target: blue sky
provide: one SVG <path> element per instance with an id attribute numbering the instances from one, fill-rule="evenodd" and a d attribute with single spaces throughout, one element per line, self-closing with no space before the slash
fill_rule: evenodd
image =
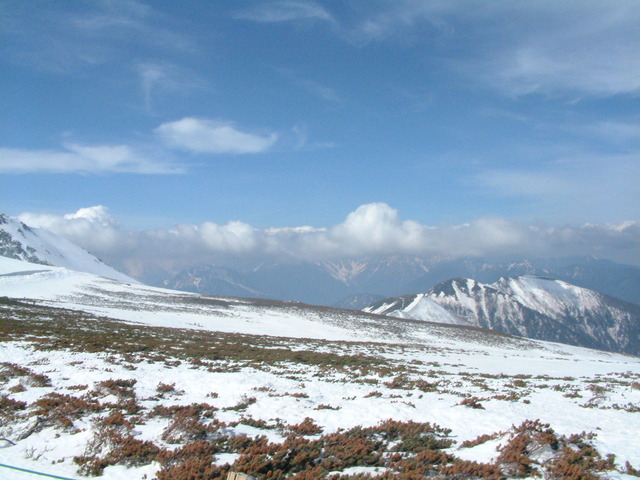
<path id="1" fill-rule="evenodd" d="M 640 5 L 636 0 L 563 2 L 405 1 L 156 1 L 152 2 L 92 0 L 76 2 L 0 1 L 0 165 L 2 210 L 55 230 L 89 248 L 89 235 L 108 227 L 119 237 L 174 231 L 177 224 L 189 226 L 210 249 L 223 248 L 202 232 L 210 224 L 242 243 L 246 238 L 230 226 L 239 225 L 260 238 L 306 225 L 330 233 L 358 224 L 357 237 L 383 239 L 364 253 L 388 252 L 415 222 L 421 233 L 406 253 L 456 254 L 455 250 L 433 247 L 434 238 L 424 232 L 491 223 L 487 244 L 509 235 L 510 229 L 534 230 L 541 251 L 561 241 L 566 254 L 579 235 L 577 253 L 599 252 L 640 265 L 640 107 Z M 532 241 L 526 234 L 513 241 L 513 249 Z M 337 234 L 330 241 L 360 244 Z"/>

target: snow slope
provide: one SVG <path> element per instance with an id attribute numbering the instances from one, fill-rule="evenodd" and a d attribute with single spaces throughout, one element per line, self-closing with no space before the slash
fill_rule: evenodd
<path id="1" fill-rule="evenodd" d="M 37 300 L 46 305 L 81 310 L 111 318 L 153 326 L 174 327 L 249 334 L 350 341 L 373 341 L 398 343 L 421 342 L 445 344 L 471 338 L 470 349 L 479 342 L 486 345 L 493 344 L 512 343 L 514 348 L 520 348 L 528 342 L 522 339 L 505 340 L 503 335 L 453 328 L 449 326 L 408 319 L 402 320 L 354 311 L 312 306 L 291 302 L 206 296 L 136 284 L 125 283 L 59 267 L 50 267 L 0 257 L 0 295 L 12 298 Z"/>
<path id="2" fill-rule="evenodd" d="M 90 273 L 108 278 L 131 283 L 139 282 L 109 266 L 82 248 L 44 229 L 30 227 L 14 218 L 0 213 L 0 255 L 29 262 L 47 265 L 53 265 L 77 271 Z"/>

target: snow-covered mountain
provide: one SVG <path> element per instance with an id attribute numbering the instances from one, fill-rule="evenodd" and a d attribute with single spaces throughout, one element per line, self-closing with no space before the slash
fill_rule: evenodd
<path id="1" fill-rule="evenodd" d="M 30 262 L 35 264 L 57 266 L 80 272 L 85 272 L 125 282 L 138 283 L 137 281 L 111 267 L 80 247 L 44 229 L 29 227 L 15 218 L 0 213 L 0 256 Z"/>
<path id="2" fill-rule="evenodd" d="M 605 259 L 586 256 L 584 257 L 535 258 L 519 258 L 508 260 L 494 260 L 481 258 L 443 259 L 429 264 L 429 271 L 406 285 L 404 292 L 425 292 L 439 283 L 454 278 L 470 278 L 482 283 L 493 283 L 504 277 L 515 277 L 525 275 L 545 276 L 565 281 L 578 286 L 597 291 L 633 303 L 640 304 L 640 267 L 621 264 Z"/>
<path id="3" fill-rule="evenodd" d="M 513 278 L 503 278 L 492 284 L 483 284 L 471 279 L 454 279 L 441 283 L 425 293 L 385 299 L 366 307 L 363 311 L 399 317 L 463 325 L 472 325 L 521 336 L 632 354 L 640 354 L 640 307 L 605 295 L 558 280 L 526 275 Z"/>

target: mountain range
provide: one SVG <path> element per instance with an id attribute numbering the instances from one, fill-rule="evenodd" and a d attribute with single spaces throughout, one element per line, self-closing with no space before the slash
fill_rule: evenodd
<path id="1" fill-rule="evenodd" d="M 176 274 L 169 273 L 149 279 L 151 284 L 186 291 L 205 294 L 257 297 L 300 301 L 308 303 L 360 309 L 379 299 L 414 292 L 424 292 L 441 282 L 454 278 L 470 278 L 483 283 L 492 283 L 503 277 L 534 275 L 554 278 L 640 305 L 640 268 L 593 257 L 568 257 L 552 259 L 514 259 L 507 261 L 471 258 L 459 259 L 425 259 L 413 257 L 388 256 L 317 262 L 279 262 L 238 265 L 219 265 L 203 264 L 190 267 Z"/>
<path id="2" fill-rule="evenodd" d="M 491 284 L 484 284 L 471 279 L 455 279 L 443 282 L 432 288 L 428 292 L 385 299 L 366 307 L 363 311 L 397 317 L 461 325 L 476 326 L 521 336 L 637 355 L 640 355 L 640 306 L 559 280 L 526 275 L 512 278 L 502 278 Z"/>

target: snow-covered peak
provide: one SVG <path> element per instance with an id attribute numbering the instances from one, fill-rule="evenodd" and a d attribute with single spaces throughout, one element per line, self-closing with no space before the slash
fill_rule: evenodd
<path id="1" fill-rule="evenodd" d="M 583 311 L 599 307 L 602 303 L 602 295 L 594 291 L 579 287 L 560 280 L 543 277 L 526 275 L 513 278 L 502 278 L 492 285 L 507 294 L 512 295 L 522 304 L 531 309 L 556 317 L 564 314 L 568 308 Z"/>
<path id="2" fill-rule="evenodd" d="M 507 333 L 539 339 L 635 354 L 640 353 L 638 338 L 640 331 L 640 309 L 637 305 L 621 301 L 594 291 L 579 287 L 563 281 L 542 277 L 526 275 L 513 278 L 502 278 L 492 284 L 484 284 L 471 279 L 453 279 L 439 284 L 426 293 L 387 299 L 371 306 L 365 311 L 397 317 L 454 324 L 461 323 L 497 330 Z"/>
<path id="3" fill-rule="evenodd" d="M 90 253 L 75 244 L 44 229 L 30 227 L 15 218 L 0 213 L 0 256 L 26 261 L 36 264 L 63 267 L 71 270 L 88 273 L 112 279 L 130 283 L 138 283 L 137 281 L 109 266 Z"/>

